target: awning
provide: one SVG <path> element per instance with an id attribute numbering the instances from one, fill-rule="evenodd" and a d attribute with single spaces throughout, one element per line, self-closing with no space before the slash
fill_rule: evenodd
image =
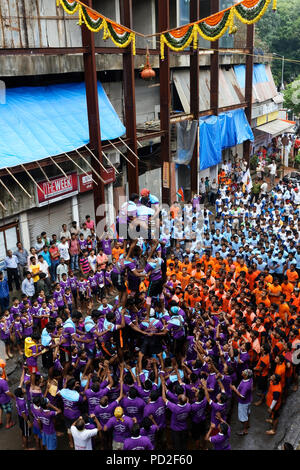
<path id="1" fill-rule="evenodd" d="M 11 167 L 32 162 L 73 151 L 89 143 L 89 132 L 85 84 L 81 83 L 61 84 L 42 87 L 23 87 L 6 90 L 6 104 L 0 106 L 0 168 Z M 101 84 L 98 84 L 99 107 L 101 127 L 101 140 L 112 140 L 125 134 L 126 130 L 106 94 Z"/>
<path id="2" fill-rule="evenodd" d="M 231 67 L 228 71 L 223 68 L 219 68 L 219 77 L 220 81 L 219 94 L 219 107 L 234 106 L 242 103 L 245 101 L 244 96 L 239 87 L 233 68 Z M 173 72 L 173 80 L 183 108 L 184 112 L 188 114 L 190 113 L 190 71 L 186 69 L 182 70 L 177 70 Z M 199 75 L 199 87 L 201 91 L 199 95 L 199 112 L 210 110 L 210 71 L 202 68 L 200 68 Z"/>
<path id="3" fill-rule="evenodd" d="M 254 64 L 253 71 L 253 103 L 263 103 L 269 100 L 274 100 L 275 103 L 274 97 L 277 101 L 278 92 L 272 75 L 271 69 L 269 64 Z M 242 64 L 243 65 L 235 65 L 234 70 L 239 87 L 244 96 L 245 92 L 246 66 Z"/>
<path id="4" fill-rule="evenodd" d="M 270 135 L 273 137 L 275 137 L 290 130 L 294 127 L 295 123 L 291 122 L 289 122 L 279 119 L 278 119 L 258 127 L 257 126 L 256 130 Z"/>

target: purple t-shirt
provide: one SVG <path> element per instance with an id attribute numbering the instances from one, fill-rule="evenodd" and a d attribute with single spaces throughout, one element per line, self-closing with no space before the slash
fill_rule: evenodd
<path id="1" fill-rule="evenodd" d="M 24 412 L 27 417 L 29 414 L 26 400 L 23 398 L 16 397 L 16 409 L 19 416 L 22 416 L 22 412 L 23 414 Z"/>
<path id="2" fill-rule="evenodd" d="M 97 392 L 93 392 L 91 389 L 87 389 L 85 392 L 86 398 L 87 396 L 89 414 L 94 414 L 95 410 L 95 409 L 100 403 L 101 398 L 107 394 L 107 389 L 105 388 L 106 389 L 101 389 Z"/>
<path id="3" fill-rule="evenodd" d="M 39 418 L 42 424 L 42 432 L 48 435 L 53 434 L 55 434 L 54 419 L 57 414 L 57 412 L 53 410 L 42 410 L 39 416 Z"/>
<path id="4" fill-rule="evenodd" d="M 112 254 L 111 241 L 112 240 L 102 240 L 102 247 L 103 253 L 107 255 L 111 255 Z"/>
<path id="5" fill-rule="evenodd" d="M 64 416 L 69 419 L 74 421 L 79 417 L 81 413 L 80 409 L 80 405 L 83 401 L 82 396 L 80 396 L 78 392 L 74 391 L 70 394 L 70 390 L 66 389 L 64 389 L 59 392 L 62 398 L 64 406 Z"/>
<path id="6" fill-rule="evenodd" d="M 129 438 L 124 441 L 124 450 L 151 450 L 155 449 L 149 438 L 145 436 L 141 436 L 137 437 L 133 437 Z"/>
<path id="7" fill-rule="evenodd" d="M 210 437 L 210 442 L 212 442 L 214 446 L 214 450 L 231 450 L 230 443 L 230 428 L 228 428 L 228 432 L 227 435 L 223 435 L 223 434 L 219 432 L 217 435 Z"/>
<path id="8" fill-rule="evenodd" d="M 162 275 L 161 266 L 163 262 L 164 262 L 162 258 L 157 258 L 156 262 L 147 262 L 147 263 L 144 269 L 144 272 L 149 275 L 150 282 L 158 281 L 158 280 L 162 279 Z"/>
<path id="9" fill-rule="evenodd" d="M 107 424 L 108 421 L 113 417 L 115 408 L 119 406 L 119 402 L 116 400 L 104 407 L 100 405 L 95 407 L 94 412 L 95 415 L 98 419 L 102 427 Z"/>
<path id="10" fill-rule="evenodd" d="M 132 428 L 134 423 L 132 419 L 130 417 L 124 416 L 123 416 L 122 420 L 118 419 L 114 416 L 113 417 L 109 419 L 106 425 L 108 429 L 114 428 L 113 429 L 113 439 L 114 441 L 124 443 L 125 440 L 130 437 L 130 432 Z"/>
<path id="11" fill-rule="evenodd" d="M 145 406 L 144 411 L 144 417 L 148 417 L 151 415 L 154 417 L 155 421 L 160 429 L 165 428 L 166 424 L 166 407 L 162 397 L 159 397 L 155 402 L 151 402 L 151 401 Z"/>
<path id="12" fill-rule="evenodd" d="M 207 399 L 205 398 L 200 402 L 196 402 L 191 405 L 191 413 L 192 421 L 197 424 L 205 420 L 205 412 L 207 404 Z"/>
<path id="13" fill-rule="evenodd" d="M 215 424 L 216 426 L 219 424 L 219 420 L 216 418 L 216 414 L 219 412 L 223 420 L 224 419 L 226 418 L 226 407 L 227 409 L 226 403 L 222 404 L 214 402 L 215 401 L 210 400 L 209 404 L 210 404 L 212 408 L 211 415 L 211 422 Z"/>
<path id="14" fill-rule="evenodd" d="M 11 322 L 6 320 L 6 322 L 1 322 L 0 325 L 0 339 L 4 341 L 10 338 L 10 328 Z"/>
<path id="15" fill-rule="evenodd" d="M 166 404 L 167 408 L 171 410 L 172 413 L 171 418 L 170 428 L 174 431 L 183 431 L 187 430 L 187 421 L 189 414 L 191 410 L 191 405 L 188 403 L 184 404 L 186 405 L 181 405 L 173 403 L 167 400 Z"/>
<path id="16" fill-rule="evenodd" d="M 151 442 L 152 445 L 155 446 L 155 439 L 156 433 L 159 429 L 159 427 L 154 424 L 152 425 L 151 425 L 149 430 L 147 430 L 143 428 L 141 428 L 140 432 L 141 436 L 145 436 L 148 437 Z"/>
<path id="17" fill-rule="evenodd" d="M 121 406 L 123 407 L 124 413 L 128 416 L 132 418 L 136 418 L 138 423 L 140 423 L 142 419 L 143 415 L 143 411 L 145 406 L 145 401 L 138 397 L 132 399 L 128 397 L 124 397 L 121 401 Z"/>
<path id="18" fill-rule="evenodd" d="M 59 291 L 55 290 L 54 289 L 53 296 L 53 297 L 58 307 L 63 307 L 64 305 L 64 291 L 61 287 Z"/>
<path id="19" fill-rule="evenodd" d="M 71 277 L 68 278 L 69 283 L 69 287 L 70 287 L 72 291 L 76 291 L 77 289 L 77 277 L 75 276 Z"/>
<path id="20" fill-rule="evenodd" d="M 238 396 L 238 402 L 242 404 L 248 404 L 252 402 L 252 391 L 253 379 L 250 379 L 246 380 L 242 380 L 239 385 L 237 389 L 238 390 L 240 394 L 244 396 L 244 398 L 242 398 Z"/>
<path id="21" fill-rule="evenodd" d="M 1 378 L 0 379 L 0 405 L 5 404 L 10 402 L 10 398 L 7 394 L 6 392 L 10 391 L 9 390 L 8 384 L 6 380 Z"/>

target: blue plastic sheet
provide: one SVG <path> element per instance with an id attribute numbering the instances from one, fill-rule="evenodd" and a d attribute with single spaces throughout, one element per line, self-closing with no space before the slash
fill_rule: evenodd
<path id="1" fill-rule="evenodd" d="M 216 116 L 210 116 L 205 118 L 200 118 L 199 126 L 200 140 L 200 150 L 199 154 L 200 158 L 200 171 L 210 167 L 214 166 L 221 162 L 222 157 L 221 144 L 221 132 L 220 119 Z"/>
<path id="2" fill-rule="evenodd" d="M 254 141 L 254 136 L 243 109 L 239 109 L 226 113 L 222 113 L 218 116 L 212 116 L 201 118 L 199 119 L 200 126 L 199 133 L 200 149 L 199 153 L 200 161 L 200 171 L 216 165 L 222 161 L 222 150 L 232 147 L 242 143 L 247 140 Z"/>
<path id="3" fill-rule="evenodd" d="M 39 160 L 71 151 L 89 143 L 89 133 L 85 85 L 84 83 L 71 83 L 73 84 L 54 85 L 43 87 L 22 87 L 7 90 L 6 104 L 0 106 L 0 168 L 10 167 Z M 98 83 L 99 108 L 101 127 L 101 140 L 112 140 L 125 134 L 126 130 L 109 100 L 101 84 Z"/>
<path id="4" fill-rule="evenodd" d="M 255 85 L 259 83 L 264 83 L 269 81 L 268 74 L 267 76 L 266 68 L 265 64 L 254 64 L 253 71 L 253 84 Z M 234 69 L 238 83 L 240 88 L 245 88 L 245 83 L 246 69 L 245 65 L 235 65 Z"/>

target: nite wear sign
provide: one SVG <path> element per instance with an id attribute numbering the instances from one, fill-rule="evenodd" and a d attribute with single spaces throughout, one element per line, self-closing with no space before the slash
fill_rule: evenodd
<path id="1" fill-rule="evenodd" d="M 38 203 L 40 207 L 78 194 L 78 180 L 77 173 L 73 173 L 65 177 L 61 177 L 49 180 L 51 182 L 45 181 L 38 182 L 39 187 L 37 189 Z"/>

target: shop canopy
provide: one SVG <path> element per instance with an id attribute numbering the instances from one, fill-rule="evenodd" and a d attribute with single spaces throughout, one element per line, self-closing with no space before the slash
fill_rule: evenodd
<path id="1" fill-rule="evenodd" d="M 200 155 L 200 171 L 218 164 L 222 161 L 222 150 L 232 147 L 242 143 L 247 140 L 254 141 L 254 136 L 243 109 L 238 109 L 230 112 L 222 113 L 218 116 L 211 116 L 200 118 L 199 122 L 200 126 L 199 134 L 200 146 L 199 157 Z"/>
<path id="2" fill-rule="evenodd" d="M 23 87 L 6 90 L 6 103 L 0 106 L 0 168 L 13 167 L 69 152 L 79 148 L 89 143 L 89 129 L 87 111 L 85 83 L 71 83 L 54 85 L 42 87 Z M 126 130 L 109 100 L 101 84 L 98 82 L 99 109 L 101 128 L 101 137 L 103 141 L 115 139 L 125 134 Z"/>
<path id="3" fill-rule="evenodd" d="M 256 128 L 257 131 L 268 134 L 273 137 L 279 136 L 280 135 L 286 132 L 292 132 L 293 127 L 295 126 L 296 122 L 292 121 L 289 121 L 278 119 L 275 120 L 270 122 Z"/>

